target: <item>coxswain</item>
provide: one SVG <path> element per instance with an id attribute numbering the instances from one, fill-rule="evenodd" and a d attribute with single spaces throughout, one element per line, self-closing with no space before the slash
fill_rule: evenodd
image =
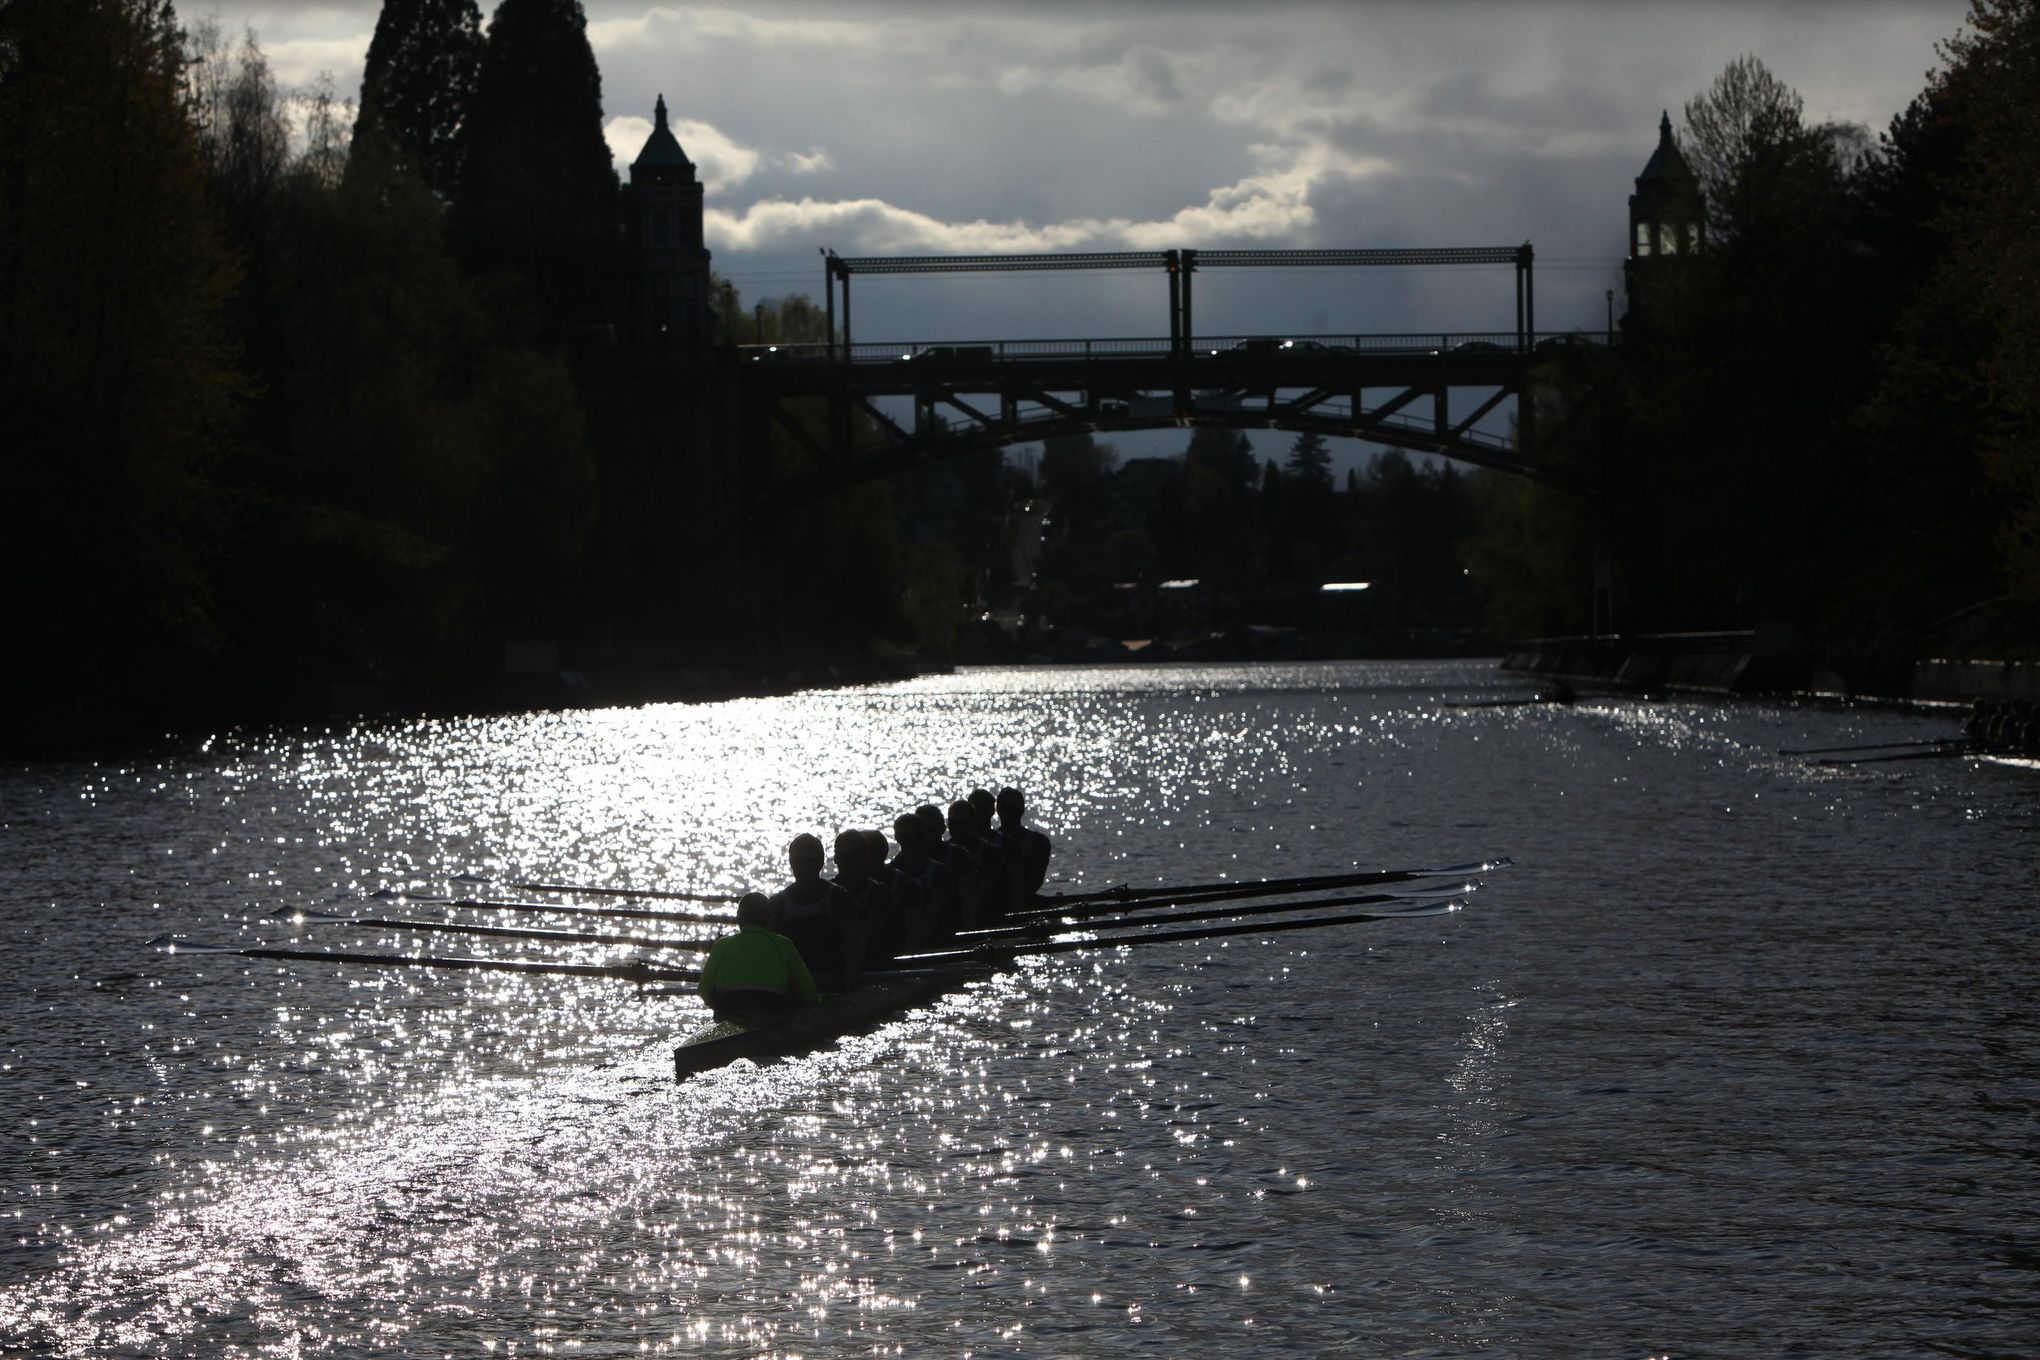
<path id="1" fill-rule="evenodd" d="M 794 881 L 771 897 L 772 927 L 792 940 L 823 987 L 831 991 L 854 985 L 862 964 L 863 943 L 855 903 L 843 889 L 821 877 L 825 856 L 820 839 L 804 832 L 790 843 L 787 856 Z"/>
<path id="2" fill-rule="evenodd" d="M 1000 841 L 1007 865 L 1009 903 L 1014 911 L 1032 905 L 1045 880 L 1052 851 L 1050 840 L 1045 834 L 1024 825 L 1026 805 L 1021 789 L 1009 786 L 999 792 L 996 805 L 1000 821 Z"/>
<path id="3" fill-rule="evenodd" d="M 698 992 L 718 1017 L 754 1014 L 791 1014 L 803 1005 L 817 1004 L 821 997 L 812 975 L 792 940 L 770 929 L 771 905 L 762 893 L 745 894 L 737 909 L 738 931 L 714 941 L 701 971 Z"/>
<path id="4" fill-rule="evenodd" d="M 891 874 L 881 876 L 874 870 L 883 869 L 883 850 L 875 861 L 865 831 L 846 829 L 835 838 L 834 855 L 837 871 L 833 884 L 847 893 L 856 905 L 857 917 L 864 944 L 864 965 L 868 968 L 884 968 L 902 952 L 901 922 L 891 885 Z"/>

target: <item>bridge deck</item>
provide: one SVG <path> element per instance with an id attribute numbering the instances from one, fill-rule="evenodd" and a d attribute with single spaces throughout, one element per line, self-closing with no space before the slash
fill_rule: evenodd
<path id="1" fill-rule="evenodd" d="M 745 388 L 768 403 L 820 398 L 832 409 L 827 437 L 781 405 L 775 419 L 806 442 L 847 443 L 850 408 L 859 408 L 887 437 L 884 448 L 828 461 L 853 480 L 974 447 L 1031 440 L 1088 429 L 1103 431 L 1209 424 L 1305 431 L 1395 443 L 1562 484 L 1571 479 L 1526 459 L 1510 438 L 1480 429 L 1506 398 L 1522 396 L 1539 366 L 1605 352 L 1606 335 L 1576 333 L 1523 335 L 1512 332 L 1198 337 L 1189 347 L 1150 337 L 748 346 L 737 351 Z M 913 417 L 885 413 L 874 400 L 912 398 Z"/>

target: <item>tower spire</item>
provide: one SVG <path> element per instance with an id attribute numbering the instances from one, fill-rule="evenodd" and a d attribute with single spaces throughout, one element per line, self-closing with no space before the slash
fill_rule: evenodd
<path id="1" fill-rule="evenodd" d="M 667 106 L 661 93 L 654 104 L 654 128 L 629 170 L 628 196 L 637 273 L 637 336 L 647 366 L 668 370 L 705 361 L 711 341 L 710 254 L 704 243 L 703 187 L 671 129 Z"/>

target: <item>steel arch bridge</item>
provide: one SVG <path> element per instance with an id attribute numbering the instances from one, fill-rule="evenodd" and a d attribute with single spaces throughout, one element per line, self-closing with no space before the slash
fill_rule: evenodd
<path id="1" fill-rule="evenodd" d="M 1320 433 L 1432 453 L 1576 491 L 1591 489 L 1537 456 L 1530 374 L 1545 363 L 1582 358 L 1612 337 L 1535 332 L 1531 246 L 1375 251 L 1178 251 L 1087 255 L 843 258 L 825 252 L 830 342 L 811 345 L 740 347 L 736 352 L 746 446 L 757 449 L 775 426 L 811 455 L 816 471 L 797 485 L 759 487 L 759 499 L 779 507 L 818 499 L 844 487 L 966 452 L 1088 432 L 1207 426 Z M 1169 286 L 1169 335 L 1145 338 L 860 344 L 850 334 L 850 280 L 854 275 L 1143 267 L 1165 269 Z M 1192 278 L 1199 267 L 1358 267 L 1510 263 L 1516 271 L 1516 328 L 1498 332 L 1284 336 L 1199 336 L 1192 327 Z M 1512 397 L 1516 399 L 1520 445 L 1479 429 L 1479 423 Z M 839 284 L 842 303 L 841 339 L 836 326 Z"/>

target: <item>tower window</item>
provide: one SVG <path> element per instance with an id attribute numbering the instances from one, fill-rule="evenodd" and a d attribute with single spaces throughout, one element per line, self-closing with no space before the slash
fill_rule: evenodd
<path id="1" fill-rule="evenodd" d="M 1638 257 L 1647 256 L 1652 253 L 1653 237 L 1652 224 L 1642 221 L 1634 223 L 1634 234 L 1633 253 Z"/>

